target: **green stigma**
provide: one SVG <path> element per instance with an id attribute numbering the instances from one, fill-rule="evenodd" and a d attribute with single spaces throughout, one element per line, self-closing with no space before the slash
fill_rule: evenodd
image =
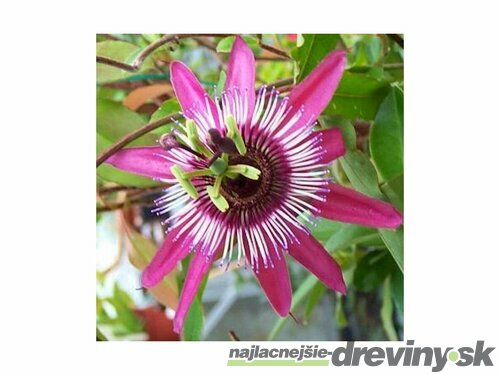
<path id="1" fill-rule="evenodd" d="M 228 162 L 223 158 L 218 158 L 210 165 L 209 169 L 216 175 L 221 175 L 226 172 L 226 171 L 228 167 Z"/>
<path id="2" fill-rule="evenodd" d="M 233 165 L 229 166 L 227 173 L 229 176 L 229 174 L 233 176 L 232 178 L 239 174 L 242 175 L 247 178 L 253 180 L 258 180 L 260 175 L 260 170 L 254 167 L 248 165 L 242 164 L 236 164 L 238 165 Z"/>

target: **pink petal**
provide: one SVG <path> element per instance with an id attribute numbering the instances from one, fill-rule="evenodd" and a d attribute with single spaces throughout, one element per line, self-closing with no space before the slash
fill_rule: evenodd
<path id="1" fill-rule="evenodd" d="M 195 297 L 201 282 L 210 269 L 213 260 L 213 256 L 207 259 L 207 256 L 201 252 L 196 252 L 193 256 L 188 269 L 180 297 L 178 308 L 175 314 L 174 323 L 174 331 L 177 333 L 181 333 L 185 318 L 189 310 L 190 305 Z"/>
<path id="2" fill-rule="evenodd" d="M 391 205 L 383 201 L 369 197 L 351 189 L 332 183 L 326 186 L 331 190 L 327 193 L 325 202 L 315 202 L 315 206 L 320 210 L 318 215 L 329 219 L 349 223 L 360 224 L 366 226 L 380 228 L 396 228 L 402 224 L 402 215 Z"/>
<path id="3" fill-rule="evenodd" d="M 321 114 L 331 100 L 334 93 L 342 76 L 346 62 L 346 53 L 342 49 L 329 53 L 306 78 L 293 89 L 289 95 L 290 103 L 296 109 L 284 120 L 283 124 L 288 120 L 303 106 L 304 110 L 303 114 L 290 131 L 302 127 L 311 123 Z"/>
<path id="4" fill-rule="evenodd" d="M 346 286 L 342 275 L 342 271 L 339 265 L 333 258 L 312 235 L 304 231 L 291 227 L 299 242 L 290 244 L 288 248 L 289 254 L 317 277 L 322 282 L 331 289 L 338 291 L 344 295 L 346 292 Z"/>
<path id="5" fill-rule="evenodd" d="M 161 156 L 159 155 L 167 155 L 167 152 L 158 146 L 151 147 L 145 147 L 129 148 L 120 150 L 106 160 L 106 163 L 125 171 L 153 178 L 173 178 L 170 168 L 173 164 Z"/>
<path id="6" fill-rule="evenodd" d="M 193 118 L 191 110 L 195 108 L 200 111 L 206 112 L 206 99 L 208 101 L 211 114 L 208 115 L 215 120 L 216 127 L 219 127 L 217 110 L 214 102 L 206 93 L 206 92 L 192 71 L 183 63 L 179 61 L 173 61 L 170 65 L 171 81 L 174 91 L 183 111 L 185 117 L 189 118 Z"/>
<path id="7" fill-rule="evenodd" d="M 327 164 L 340 157 L 344 155 L 346 151 L 344 141 L 340 129 L 336 128 L 327 129 L 321 130 L 317 132 L 313 132 L 312 135 L 313 136 L 320 132 L 322 140 L 320 144 L 324 152 L 319 162 Z"/>
<path id="8" fill-rule="evenodd" d="M 181 260 L 188 254 L 190 247 L 190 242 L 186 243 L 185 240 L 189 231 L 186 231 L 176 239 L 180 230 L 183 227 L 177 227 L 168 233 L 161 247 L 158 249 L 149 265 L 143 270 L 141 277 L 141 283 L 143 287 L 148 288 L 154 287 L 157 284 L 170 272 L 176 267 L 177 263 Z"/>
<path id="9" fill-rule="evenodd" d="M 247 119 L 249 119 L 254 110 L 255 100 L 255 59 L 252 51 L 240 36 L 236 36 L 229 59 L 227 73 L 227 77 L 225 85 L 225 90 L 237 87 L 242 94 L 246 91 L 248 98 L 248 108 Z"/>
<path id="10" fill-rule="evenodd" d="M 254 273 L 267 297 L 270 303 L 278 315 L 284 317 L 288 315 L 291 307 L 292 291 L 290 280 L 285 257 L 282 252 L 279 259 L 276 254 L 274 248 L 270 245 L 269 241 L 265 241 L 268 242 L 268 247 L 274 267 L 269 266 L 265 268 L 260 257 L 258 270 L 254 268 Z M 247 259 L 250 259 L 250 254 L 247 247 L 246 252 Z"/>

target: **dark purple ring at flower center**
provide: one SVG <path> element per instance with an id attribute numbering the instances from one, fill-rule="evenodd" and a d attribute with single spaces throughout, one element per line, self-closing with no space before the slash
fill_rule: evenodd
<path id="1" fill-rule="evenodd" d="M 266 202 L 269 198 L 272 185 L 273 167 L 266 158 L 258 152 L 253 149 L 248 149 L 246 155 L 232 154 L 229 157 L 229 165 L 243 164 L 252 166 L 258 169 L 261 173 L 258 180 L 252 180 L 240 175 L 236 179 L 225 178 L 221 186 L 221 193 L 231 206 L 238 209 L 259 205 Z"/>

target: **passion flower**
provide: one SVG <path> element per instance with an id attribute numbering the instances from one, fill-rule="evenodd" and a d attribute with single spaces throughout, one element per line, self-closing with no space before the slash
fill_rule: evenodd
<path id="1" fill-rule="evenodd" d="M 178 60 L 171 63 L 171 82 L 182 108 L 183 123 L 177 122 L 175 130 L 159 139 L 159 146 L 122 149 L 106 161 L 123 170 L 151 177 L 171 185 L 156 202 L 158 215 L 170 213 L 165 222 L 167 237 L 140 278 L 145 288 L 153 287 L 187 255 L 193 253 L 174 320 L 174 329 L 180 333 L 187 312 L 201 282 L 216 258 L 221 266 L 234 262 L 251 266 L 270 303 L 280 316 L 286 316 L 290 311 L 292 291 L 285 257 L 287 253 L 314 274 L 328 287 L 341 293 L 347 292 L 340 267 L 302 223 L 311 221 L 312 216 L 381 228 L 397 228 L 402 222 L 401 214 L 389 204 L 331 182 L 329 164 L 346 152 L 339 129 L 314 130 L 316 120 L 331 99 L 342 75 L 346 61 L 345 51 L 333 51 L 286 97 L 282 98 L 277 90 L 264 86 L 255 92 L 255 61 L 251 50 L 240 37 L 236 37 L 229 60 L 225 89 L 220 97 L 210 98 L 189 68 Z"/>

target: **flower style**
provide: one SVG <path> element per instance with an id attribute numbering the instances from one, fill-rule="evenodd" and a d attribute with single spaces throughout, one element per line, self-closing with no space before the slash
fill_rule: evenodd
<path id="1" fill-rule="evenodd" d="M 163 222 L 167 229 L 166 239 L 140 278 L 145 288 L 153 287 L 187 255 L 193 253 L 174 320 L 174 329 L 180 333 L 186 315 L 201 282 L 217 257 L 220 265 L 228 265 L 233 260 L 240 264 L 250 265 L 271 305 L 280 316 L 286 316 L 290 311 L 292 293 L 285 255 L 287 253 L 321 280 L 328 287 L 345 295 L 346 289 L 340 266 L 301 222 L 311 222 L 311 215 L 378 228 L 397 228 L 402 222 L 402 215 L 389 204 L 331 182 L 329 163 L 346 153 L 342 137 L 338 128 L 314 131 L 315 121 L 330 101 L 343 73 L 346 59 L 345 51 L 332 51 L 286 98 L 281 98 L 277 90 L 264 86 L 255 92 L 255 61 L 251 50 L 240 37 L 236 37 L 229 59 L 225 89 L 220 97 L 210 98 L 189 68 L 178 60 L 171 63 L 171 82 L 181 106 L 185 123 L 176 122 L 175 131 L 160 137 L 159 146 L 122 149 L 106 161 L 120 169 L 172 184 L 156 202 L 158 215 L 169 213 L 169 217 Z"/>

